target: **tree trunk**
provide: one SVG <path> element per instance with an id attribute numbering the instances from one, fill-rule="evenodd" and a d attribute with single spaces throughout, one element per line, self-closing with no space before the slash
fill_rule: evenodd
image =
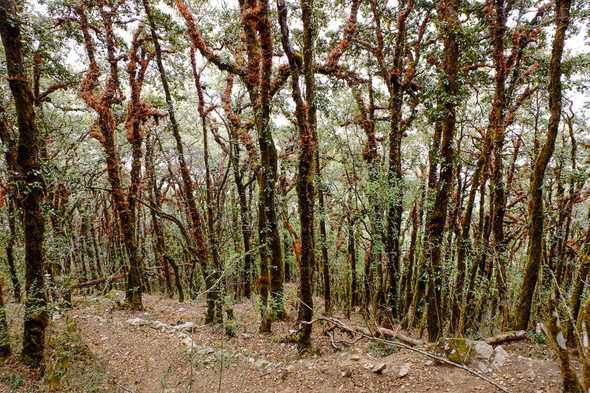
<path id="1" fill-rule="evenodd" d="M 209 251 L 203 233 L 203 219 L 197 208 L 193 190 L 193 183 L 188 166 L 185 159 L 183 146 L 178 124 L 176 120 L 174 108 L 167 77 L 162 58 L 162 53 L 159 42 L 156 26 L 151 11 L 149 0 L 143 0 L 143 4 L 150 27 L 150 30 L 156 54 L 156 60 L 163 90 L 164 90 L 172 132 L 176 143 L 177 158 L 182 180 L 181 184 L 189 215 L 191 224 L 193 237 L 196 243 L 196 257 L 202 268 L 207 292 L 207 301 L 206 322 L 211 324 L 215 319 L 215 293 L 209 290 L 212 286 L 214 282 L 211 277 L 209 262 Z"/>
<path id="2" fill-rule="evenodd" d="M 6 312 L 3 300 L 2 287 L 2 283 L 0 279 L 0 361 L 8 357 L 11 353 L 10 343 L 10 339 L 7 322 L 6 316 Z"/>
<path id="3" fill-rule="evenodd" d="M 443 318 L 440 314 L 441 308 L 442 271 L 441 266 L 441 246 L 447 214 L 448 204 L 453 177 L 453 158 L 454 154 L 453 143 L 455 131 L 455 98 L 458 94 L 458 66 L 459 48 L 457 36 L 461 27 L 458 18 L 458 0 L 441 0 L 439 4 L 439 15 L 443 21 L 440 33 L 444 41 L 443 57 L 444 81 L 441 81 L 445 101 L 441 103 L 441 135 L 441 161 L 439 181 L 439 187 L 436 195 L 432 212 L 427 228 L 426 244 L 424 246 L 426 271 L 429 276 L 427 295 L 427 323 L 429 340 L 433 342 L 442 336 Z"/>
<path id="4" fill-rule="evenodd" d="M 215 310 L 214 323 L 223 324 L 224 287 L 223 268 L 220 258 L 216 227 L 216 216 L 213 211 L 213 193 L 209 163 L 208 131 L 207 126 L 207 117 L 202 86 L 200 80 L 200 74 L 197 70 L 194 48 L 191 48 L 191 65 L 198 101 L 198 110 L 201 121 L 203 136 L 203 156 L 205 171 L 206 193 L 206 199 L 207 231 L 209 242 L 209 247 L 213 263 L 212 280 L 216 283 L 215 287 L 209 289 L 213 292 L 212 296 L 215 300 Z M 220 206 L 215 206 L 217 211 L 219 211 Z"/>
<path id="5" fill-rule="evenodd" d="M 25 286 L 26 294 L 22 358 L 25 363 L 35 367 L 40 366 L 43 360 L 45 330 L 48 323 L 47 301 L 44 285 L 44 257 L 43 248 L 45 229 L 45 219 L 42 209 L 44 184 L 41 175 L 39 152 L 40 134 L 35 122 L 35 115 L 31 85 L 28 79 L 22 52 L 20 25 L 16 12 L 16 6 L 13 0 L 0 0 L 0 34 L 3 41 L 9 85 L 14 99 L 17 116 L 19 133 L 16 163 L 18 170 L 18 181 L 23 183 L 23 188 L 27 190 L 19 201 L 23 214 L 23 223 L 25 238 Z"/>
<path id="6" fill-rule="evenodd" d="M 548 125 L 546 141 L 537 156 L 530 176 L 528 210 L 528 234 L 529 240 L 528 244 L 527 259 L 523 280 L 518 295 L 515 313 L 515 329 L 526 330 L 529 323 L 533 296 L 537 282 L 542 256 L 543 222 L 544 217 L 543 210 L 543 187 L 545 171 L 553 153 L 560 122 L 561 110 L 561 62 L 566 32 L 570 22 L 570 14 L 571 0 L 556 0 L 556 16 L 555 20 L 556 26 L 556 31 L 553 41 L 549 72 L 549 84 L 548 88 L 550 117 Z"/>
<path id="7" fill-rule="evenodd" d="M 6 246 L 6 251 L 7 263 L 12 284 L 13 296 L 15 302 L 21 302 L 21 289 L 20 282 L 17 275 L 14 254 L 14 247 L 16 240 L 17 233 L 16 232 L 16 226 L 15 215 L 16 213 L 14 205 L 15 202 L 9 194 L 7 201 L 7 211 L 9 230 L 9 237 Z"/>

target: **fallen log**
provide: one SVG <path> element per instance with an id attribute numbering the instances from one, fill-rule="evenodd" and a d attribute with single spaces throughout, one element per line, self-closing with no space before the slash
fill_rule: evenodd
<path id="1" fill-rule="evenodd" d="M 360 327 L 355 327 L 354 330 L 361 334 L 384 338 L 397 340 L 406 344 L 414 347 L 419 346 L 423 346 L 424 342 L 421 340 L 407 336 L 401 333 L 393 331 L 393 330 L 381 327 L 376 328 L 372 333 L 368 328 Z"/>
<path id="2" fill-rule="evenodd" d="M 327 317 L 319 317 L 309 322 L 301 321 L 302 324 L 312 324 L 319 321 L 327 322 L 344 332 L 353 336 L 356 334 L 366 339 L 381 342 L 387 344 L 396 345 L 442 363 L 461 369 L 478 378 L 494 386 L 496 389 L 505 393 L 511 393 L 508 389 L 500 385 L 490 378 L 462 364 L 454 362 L 448 359 L 422 349 L 417 348 L 412 345 L 407 344 L 396 338 L 389 339 L 379 337 L 372 333 L 369 329 L 362 327 L 350 327 L 338 319 Z M 390 332 L 395 333 L 389 329 L 382 328 L 378 328 L 381 334 Z M 332 340 L 332 344 L 334 345 L 334 340 Z"/>
<path id="3" fill-rule="evenodd" d="M 527 338 L 527 332 L 523 330 L 517 331 L 512 331 L 501 333 L 497 335 L 484 339 L 485 342 L 490 345 L 499 345 L 508 342 L 517 341 L 522 340 Z"/>
<path id="4" fill-rule="evenodd" d="M 121 273 L 107 277 L 99 278 L 80 283 L 78 283 L 70 287 L 70 289 L 79 289 L 98 285 L 102 284 L 106 282 L 118 282 L 123 280 L 127 277 L 125 273 Z"/>

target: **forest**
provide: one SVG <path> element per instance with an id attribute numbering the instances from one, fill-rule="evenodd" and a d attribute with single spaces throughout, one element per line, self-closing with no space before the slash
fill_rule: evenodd
<path id="1" fill-rule="evenodd" d="M 7 392 L 283 392 L 590 392 L 590 1 L 579 0 L 0 0 L 0 282 L 0 390 Z"/>

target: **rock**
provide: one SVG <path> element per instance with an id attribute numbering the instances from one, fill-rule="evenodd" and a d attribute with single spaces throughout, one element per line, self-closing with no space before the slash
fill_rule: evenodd
<path id="1" fill-rule="evenodd" d="M 352 375 L 352 371 L 349 369 L 347 368 L 341 371 L 341 376 L 344 377 L 350 378 Z"/>
<path id="2" fill-rule="evenodd" d="M 474 353 L 473 356 L 476 359 L 487 361 L 491 359 L 494 354 L 494 348 L 490 345 L 483 341 L 467 341 L 468 345 L 472 348 Z"/>
<path id="3" fill-rule="evenodd" d="M 175 329 L 173 330 L 180 331 L 191 332 L 195 326 L 196 325 L 192 322 L 184 322 L 186 323 L 182 323 L 173 327 Z"/>
<path id="4" fill-rule="evenodd" d="M 497 368 L 504 366 L 508 360 L 510 355 L 509 354 L 502 346 L 499 346 L 495 348 L 492 363 L 492 367 Z"/>
<path id="5" fill-rule="evenodd" d="M 357 354 L 351 354 L 349 358 L 352 361 L 358 361 L 360 360 L 360 356 Z"/>
<path id="6" fill-rule="evenodd" d="M 442 341 L 442 348 L 448 360 L 461 364 L 467 364 L 471 362 L 478 361 L 489 362 L 494 354 L 494 350 L 492 346 L 483 341 L 474 341 L 463 338 L 447 338 Z"/>
<path id="7" fill-rule="evenodd" d="M 131 318 L 131 319 L 126 320 L 127 324 L 134 326 L 145 326 L 149 324 L 150 322 L 144 319 L 138 318 Z"/>
<path id="8" fill-rule="evenodd" d="M 469 362 L 473 353 L 473 348 L 469 344 L 469 340 L 462 338 L 447 338 L 442 341 L 440 349 L 444 352 L 446 356 L 450 361 L 461 364 L 465 364 Z"/>
<path id="9" fill-rule="evenodd" d="M 159 330 L 163 332 L 168 332 L 172 330 L 170 326 L 167 324 L 160 321 L 154 321 L 151 323 L 151 327 L 157 330 Z"/>
<path id="10" fill-rule="evenodd" d="M 403 363 L 400 367 L 400 369 L 398 373 L 398 377 L 401 378 L 405 377 L 409 373 L 410 369 L 410 365 L 407 363 Z"/>
<path id="11" fill-rule="evenodd" d="M 201 355 L 209 355 L 215 352 L 215 350 L 213 348 L 209 347 L 202 347 L 197 353 Z"/>
<path id="12" fill-rule="evenodd" d="M 431 360 L 429 360 L 425 362 L 425 365 L 428 366 L 432 366 L 434 362 Z"/>
<path id="13" fill-rule="evenodd" d="M 373 373 L 380 374 L 386 369 L 387 365 L 385 363 L 381 363 L 374 366 L 373 365 L 372 371 Z"/>
<path id="14" fill-rule="evenodd" d="M 182 338 L 181 342 L 186 346 L 190 348 L 194 349 L 194 342 L 191 337 L 185 336 L 187 337 Z"/>
<path id="15" fill-rule="evenodd" d="M 311 361 L 304 361 L 302 364 L 305 368 L 310 370 L 314 368 L 314 363 Z"/>
<path id="16" fill-rule="evenodd" d="M 253 336 L 253 334 L 245 332 L 241 334 L 241 337 L 245 339 L 251 339 Z"/>

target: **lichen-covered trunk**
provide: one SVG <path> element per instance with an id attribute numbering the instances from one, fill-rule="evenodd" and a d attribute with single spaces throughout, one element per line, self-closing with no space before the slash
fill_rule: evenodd
<path id="1" fill-rule="evenodd" d="M 191 66 L 198 99 L 198 108 L 203 134 L 203 158 L 205 170 L 206 196 L 206 210 L 207 232 L 209 243 L 209 247 L 213 263 L 212 279 L 216 283 L 215 287 L 211 288 L 215 302 L 215 310 L 214 323 L 223 323 L 224 287 L 225 281 L 223 277 L 223 267 L 220 258 L 216 226 L 217 216 L 213 210 L 214 206 L 213 197 L 213 187 L 210 173 L 207 117 L 204 100 L 203 90 L 200 79 L 200 74 L 197 70 L 194 48 L 191 51 Z M 219 210 L 220 206 L 216 205 L 216 209 Z"/>
<path id="2" fill-rule="evenodd" d="M 441 104 L 441 115 L 439 120 L 441 124 L 441 142 L 440 149 L 441 159 L 438 191 L 437 191 L 431 216 L 426 229 L 427 233 L 424 246 L 425 254 L 425 264 L 429 278 L 426 298 L 428 302 L 427 313 L 427 324 L 429 340 L 434 342 L 442 335 L 443 321 L 444 316 L 440 314 L 442 307 L 441 291 L 442 287 L 441 254 L 441 249 L 453 176 L 453 163 L 454 153 L 453 142 L 455 131 L 455 109 L 459 86 L 458 79 L 458 66 L 459 48 L 458 37 L 460 24 L 457 13 L 459 4 L 457 0 L 441 0 L 439 4 L 439 14 L 444 23 L 440 31 L 444 43 L 443 58 L 444 81 L 442 81 L 442 88 L 445 99 Z"/>
<path id="3" fill-rule="evenodd" d="M 299 68 L 291 46 L 287 21 L 287 10 L 284 0 L 277 0 L 277 8 L 281 30 L 281 42 L 291 68 L 291 92 L 296 108 L 295 113 L 299 134 L 300 149 L 298 160 L 298 176 L 297 189 L 301 246 L 300 275 L 298 319 L 302 323 L 298 340 L 300 346 L 306 348 L 311 345 L 311 322 L 313 315 L 313 295 L 312 291 L 313 273 L 315 262 L 315 245 L 314 222 L 315 189 L 314 184 L 316 173 L 315 163 L 316 151 L 315 129 L 316 125 L 315 80 L 313 68 L 314 51 L 313 38 L 313 21 L 312 16 L 313 0 L 301 0 L 303 29 L 303 67 L 306 90 L 305 95 L 305 103 L 299 84 Z"/>
<path id="4" fill-rule="evenodd" d="M 0 361 L 1 361 L 8 357 L 11 353 L 9 332 L 7 323 L 6 312 L 3 300 L 2 287 L 2 283 L 0 280 Z"/>
<path id="5" fill-rule="evenodd" d="M 451 317 L 450 332 L 460 334 L 464 333 L 464 320 L 467 307 L 467 301 L 472 294 L 471 279 L 468 280 L 467 288 L 465 288 L 465 280 L 467 272 L 466 258 L 471 250 L 470 233 L 475 197 L 480 184 L 491 147 L 489 133 L 487 133 L 484 139 L 484 145 L 476 163 L 476 168 L 473 174 L 465 208 L 461 228 L 461 234 L 457 238 L 457 277 L 455 283 L 454 297 L 451 312 Z M 471 271 L 477 271 L 477 264 L 475 260 L 471 260 Z M 476 273 L 470 273 L 470 277 Z"/>
<path id="6" fill-rule="evenodd" d="M 167 254 L 166 246 L 163 229 L 154 209 L 150 209 L 154 240 L 154 255 L 159 266 L 162 272 L 167 293 L 171 297 L 175 294 L 172 287 L 168 261 L 170 258 Z M 157 209 L 161 210 L 161 199 L 160 190 L 157 184 L 154 162 L 153 160 L 155 139 L 152 135 L 148 135 L 146 141 L 146 151 L 144 163 L 145 169 L 145 176 L 148 182 L 148 193 L 151 204 Z M 179 301 L 183 301 L 182 285 L 179 292 Z M 180 284 L 179 277 L 176 277 L 176 282 Z"/>
<path id="7" fill-rule="evenodd" d="M 273 317 L 277 319 L 283 319 L 285 315 L 283 283 L 284 279 L 284 270 L 275 196 L 277 176 L 277 153 L 270 126 L 270 94 L 273 52 L 273 47 L 271 25 L 269 18 L 269 10 L 268 1 L 264 0 L 258 3 L 258 17 L 256 21 L 256 27 L 259 36 L 260 50 L 260 76 L 255 118 L 255 125 L 257 130 L 261 161 L 261 174 L 260 195 L 265 210 L 264 219 L 264 227 L 260 229 L 266 232 L 266 238 L 270 256 L 270 292 Z"/>
<path id="8" fill-rule="evenodd" d="M 7 214 L 9 229 L 9 236 L 6 245 L 6 258 L 12 285 L 13 297 L 16 302 L 21 302 L 21 289 L 20 282 L 16 270 L 14 252 L 14 247 L 16 240 L 16 222 L 15 218 L 16 212 L 14 206 L 14 202 L 9 192 L 7 199 Z"/>
<path id="9" fill-rule="evenodd" d="M 330 315 L 332 310 L 331 289 L 331 277 L 329 259 L 327 241 L 326 218 L 326 213 L 322 180 L 320 170 L 319 151 L 316 147 L 315 158 L 316 180 L 317 186 L 319 219 L 320 244 L 322 259 L 323 287 L 324 301 L 324 312 L 326 315 Z M 313 137 L 317 142 L 317 134 Z"/>
<path id="10" fill-rule="evenodd" d="M 358 298 L 357 270 L 357 259 L 355 241 L 354 225 L 352 221 L 349 221 L 348 230 L 348 258 L 350 263 L 351 275 L 351 287 L 350 292 L 351 296 L 350 301 L 351 308 L 353 309 L 357 306 L 359 301 Z"/>
<path id="11" fill-rule="evenodd" d="M 215 318 L 215 292 L 210 291 L 214 283 L 210 274 L 209 251 L 204 236 L 204 226 L 203 219 L 199 211 L 195 200 L 193 183 L 188 166 L 185 159 L 184 153 L 184 149 L 178 124 L 175 116 L 175 112 L 167 76 L 162 57 L 162 53 L 158 37 L 157 30 L 148 0 L 143 0 L 143 4 L 150 27 L 150 31 L 156 54 L 156 61 L 167 105 L 169 119 L 176 146 L 177 158 L 182 180 L 181 185 L 190 219 L 192 236 L 196 244 L 196 255 L 192 256 L 198 261 L 202 269 L 207 291 L 207 301 L 206 322 L 211 323 Z"/>
<path id="12" fill-rule="evenodd" d="M 25 242 L 25 287 L 26 293 L 22 358 L 25 363 L 36 367 L 42 365 L 45 342 L 45 330 L 48 323 L 47 301 L 44 284 L 44 256 L 43 249 L 45 230 L 45 219 L 42 209 L 44 184 L 42 179 L 39 152 L 41 140 L 39 131 L 35 122 L 35 113 L 32 92 L 23 57 L 20 27 L 20 21 L 16 13 L 16 3 L 12 0 L 0 0 L 0 34 L 3 43 L 9 84 L 14 100 L 17 117 L 18 133 L 16 164 L 18 180 L 26 191 L 18 201 L 23 212 L 23 222 Z"/>
<path id="13" fill-rule="evenodd" d="M 251 247 L 251 225 L 252 220 L 246 197 L 246 188 L 243 182 L 243 172 L 240 167 L 240 147 L 239 149 L 237 130 L 233 127 L 229 127 L 231 155 L 230 157 L 233 175 L 237 190 L 240 216 L 240 226 L 242 237 L 244 255 L 241 276 L 241 283 L 243 294 L 246 298 L 250 298 L 252 290 L 252 279 L 253 257 Z"/>
<path id="14" fill-rule="evenodd" d="M 506 208 L 506 198 L 502 158 L 505 136 L 504 110 L 506 105 L 505 98 L 506 63 L 504 57 L 504 41 L 506 17 L 503 0 L 494 0 L 493 15 L 491 26 L 491 37 L 495 70 L 495 84 L 494 97 L 489 118 L 489 127 L 488 131 L 493 141 L 493 147 L 491 161 L 491 219 L 492 244 L 493 250 L 492 256 L 496 274 L 496 284 L 498 292 L 494 299 L 493 304 L 499 303 L 501 316 L 504 322 L 507 316 L 507 282 L 505 252 L 504 219 Z M 492 309 L 492 314 L 496 311 Z"/>
<path id="15" fill-rule="evenodd" d="M 556 0 L 556 32 L 553 40 L 549 71 L 548 99 L 550 116 L 548 124 L 546 139 L 536 158 L 530 175 L 528 209 L 528 241 L 527 260 L 523 280 L 519 290 L 515 312 L 514 328 L 523 330 L 527 328 L 529 323 L 533 296 L 537 282 L 542 258 L 543 222 L 544 218 L 543 209 L 543 186 L 546 168 L 552 156 L 558 131 L 561 114 L 561 63 L 566 33 L 570 20 L 570 14 L 571 0 Z"/>

